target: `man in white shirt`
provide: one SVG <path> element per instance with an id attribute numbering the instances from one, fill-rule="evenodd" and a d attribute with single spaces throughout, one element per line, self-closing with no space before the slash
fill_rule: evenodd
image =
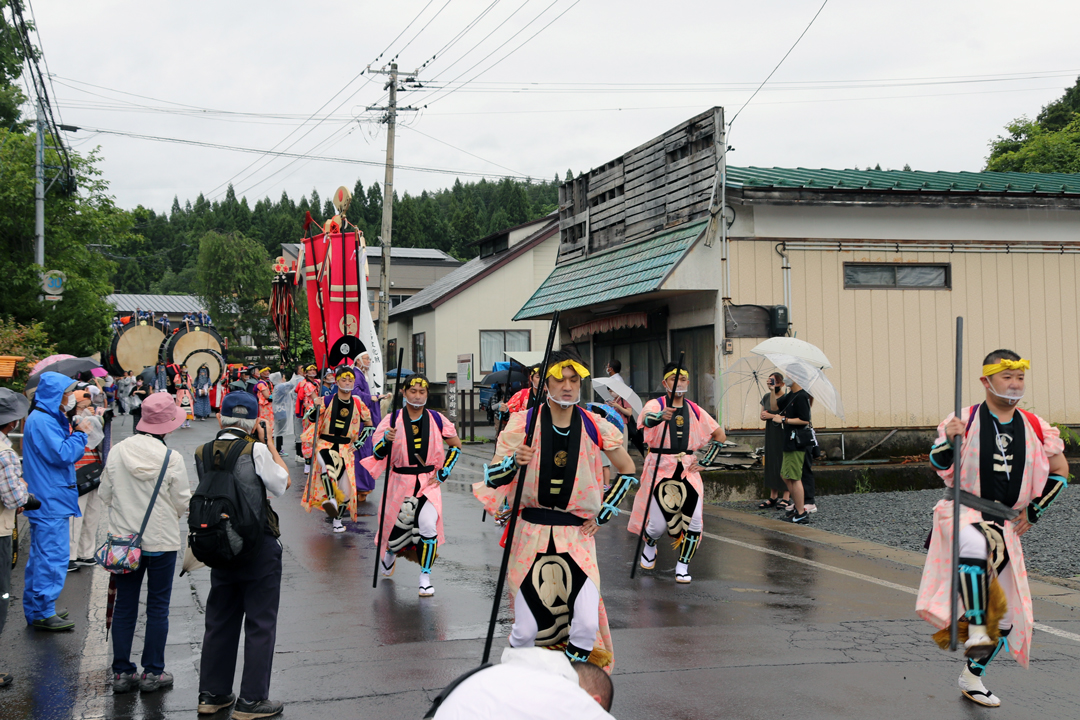
<path id="1" fill-rule="evenodd" d="M 269 700 L 269 687 L 276 636 L 276 629 L 282 571 L 282 556 L 277 515 L 266 502 L 266 524 L 262 545 L 251 558 L 238 567 L 212 568 L 211 589 L 206 601 L 205 628 L 200 669 L 198 714 L 211 714 L 236 703 L 231 717 L 242 720 L 275 716 L 283 712 L 283 703 Z M 224 397 L 218 417 L 222 430 L 214 441 L 249 442 L 252 463 L 243 467 L 238 461 L 232 472 L 237 482 L 254 482 L 253 478 L 240 478 L 239 473 L 254 470 L 270 498 L 281 497 L 291 484 L 287 467 L 269 438 L 265 421 L 258 421 L 259 407 L 254 395 L 244 392 L 232 392 Z M 245 635 L 245 657 L 239 699 L 232 691 L 241 626 Z M 203 455 L 201 447 L 195 451 L 198 459 Z"/>
<path id="2" fill-rule="evenodd" d="M 613 688 L 610 678 L 605 671 L 590 663 L 571 663 L 565 654 L 538 647 L 505 649 L 500 664 L 466 674 L 446 688 L 425 717 L 437 720 L 484 720 L 570 718 L 574 720 L 603 720 L 613 718 L 609 713 L 613 698 Z"/>

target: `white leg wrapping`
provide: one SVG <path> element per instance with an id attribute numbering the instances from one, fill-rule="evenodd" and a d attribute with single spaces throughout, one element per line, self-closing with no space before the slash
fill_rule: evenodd
<path id="1" fill-rule="evenodd" d="M 574 604 L 574 616 L 570 626 L 568 641 L 582 650 L 590 650 L 595 646 L 596 635 L 599 628 L 599 612 L 600 594 L 592 580 L 587 578 L 583 584 Z"/>
<path id="2" fill-rule="evenodd" d="M 648 521 L 646 525 L 646 532 L 649 537 L 656 540 L 663 536 L 667 530 L 667 524 L 663 514 L 655 498 L 650 498 Z"/>
<path id="3" fill-rule="evenodd" d="M 429 502 L 424 502 L 424 506 L 420 511 L 417 523 L 420 535 L 426 537 L 435 537 L 437 534 L 437 529 L 438 513 L 433 503 Z"/>
<path id="4" fill-rule="evenodd" d="M 511 632 L 509 642 L 511 646 L 516 648 L 533 646 L 538 632 L 538 625 L 525 600 L 520 589 L 514 599 L 514 622 Z"/>
<path id="5" fill-rule="evenodd" d="M 966 525 L 961 528 L 959 539 L 959 556 L 963 557 L 976 558 L 985 560 L 988 555 L 988 546 L 984 535 L 971 525 Z"/>

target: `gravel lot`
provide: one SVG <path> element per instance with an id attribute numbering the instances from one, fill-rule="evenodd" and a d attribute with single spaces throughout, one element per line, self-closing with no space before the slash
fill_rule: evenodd
<path id="1" fill-rule="evenodd" d="M 943 489 L 919 491 L 821 496 L 817 500 L 818 512 L 811 516 L 811 527 L 919 552 L 925 552 L 923 546 L 930 528 L 934 504 L 943 496 Z M 1046 513 L 1043 519 L 1023 537 L 1024 555 L 1029 572 L 1061 578 L 1080 578 L 1080 489 L 1072 488 L 1066 490 Z M 779 519 L 782 514 L 774 510 L 756 510 L 760 500 L 723 503 L 722 506 Z"/>

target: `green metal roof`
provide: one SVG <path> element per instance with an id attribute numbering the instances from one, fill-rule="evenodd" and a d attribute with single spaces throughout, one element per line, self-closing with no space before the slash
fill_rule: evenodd
<path id="1" fill-rule="evenodd" d="M 1080 194 L 1080 174 L 1056 173 L 978 172 L 935 172 L 892 170 L 839 170 L 823 169 L 742 167 L 728 166 L 728 186 L 748 188 L 796 188 L 825 190 L 898 191 L 940 193 L 1011 194 L 1067 195 Z"/>
<path id="2" fill-rule="evenodd" d="M 554 311 L 590 306 L 657 290 L 673 266 L 679 261 L 705 228 L 707 221 L 698 221 L 656 234 L 644 240 L 617 247 L 583 259 L 558 265 L 515 316 L 514 320 L 530 319 L 548 314 Z"/>

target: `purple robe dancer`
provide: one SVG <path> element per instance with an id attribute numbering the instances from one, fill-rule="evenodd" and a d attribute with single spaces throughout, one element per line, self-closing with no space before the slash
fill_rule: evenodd
<path id="1" fill-rule="evenodd" d="M 359 493 L 371 493 L 375 487 L 375 479 L 369 472 L 360 465 L 360 460 L 371 456 L 373 452 L 373 438 L 368 438 L 359 450 L 355 450 L 354 464 L 356 488 Z M 377 427 L 381 419 L 379 399 L 371 394 L 369 385 L 365 372 L 359 365 L 352 394 L 360 399 L 368 408 L 371 414 L 373 427 Z"/>

